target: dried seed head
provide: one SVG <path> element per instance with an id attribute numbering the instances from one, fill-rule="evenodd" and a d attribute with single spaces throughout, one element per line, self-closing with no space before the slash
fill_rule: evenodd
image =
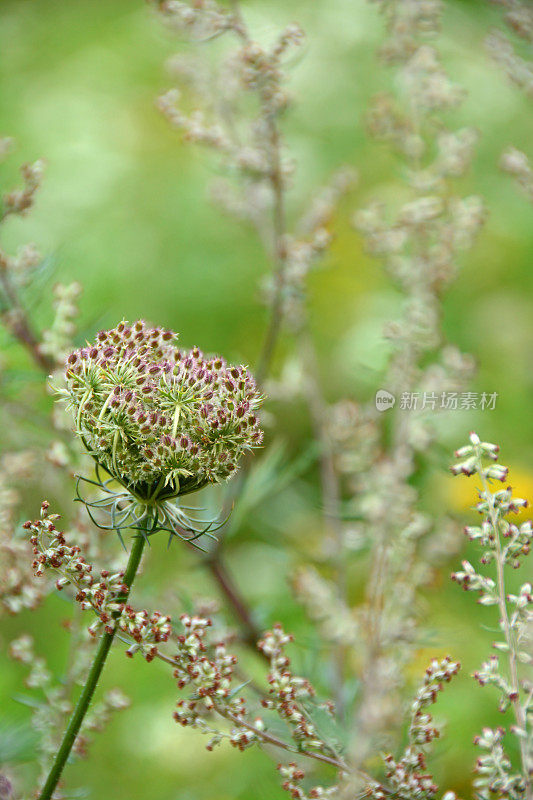
<path id="1" fill-rule="evenodd" d="M 245 367 L 229 365 L 220 357 L 208 358 L 197 348 L 185 353 L 178 351 L 175 342 L 177 337 L 172 331 L 148 327 L 142 320 L 130 324 L 123 320 L 116 328 L 98 333 L 94 345 L 88 344 L 68 356 L 65 365 L 66 390 L 61 391 L 74 415 L 76 430 L 90 453 L 101 465 L 126 486 L 135 487 L 137 492 L 162 480 L 176 494 L 184 494 L 210 483 L 217 483 L 230 477 L 244 453 L 261 444 L 262 435 L 255 412 L 263 402 L 254 380 Z"/>

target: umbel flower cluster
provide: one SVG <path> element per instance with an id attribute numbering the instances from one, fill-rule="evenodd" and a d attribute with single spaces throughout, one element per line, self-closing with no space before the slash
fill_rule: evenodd
<path id="1" fill-rule="evenodd" d="M 134 494 L 145 500 L 182 495 L 228 478 L 235 472 L 240 456 L 261 444 L 262 436 L 256 412 L 262 400 L 254 380 L 245 367 L 229 365 L 220 357 L 207 358 L 197 347 L 187 352 L 176 348 L 176 333 L 169 330 L 148 327 L 143 320 L 130 324 L 123 320 L 114 329 L 99 332 L 95 342 L 72 352 L 66 360 L 66 389 L 61 391 L 75 417 L 76 431 L 95 460 Z"/>

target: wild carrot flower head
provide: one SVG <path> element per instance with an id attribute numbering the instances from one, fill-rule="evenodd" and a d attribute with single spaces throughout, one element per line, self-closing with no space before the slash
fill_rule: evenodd
<path id="1" fill-rule="evenodd" d="M 242 455 L 262 442 L 256 411 L 262 402 L 254 380 L 245 367 L 229 365 L 220 356 L 206 357 L 197 347 L 187 352 L 176 348 L 176 334 L 169 330 L 148 327 L 144 320 L 131 324 L 123 320 L 113 329 L 100 332 L 94 342 L 70 354 L 66 361 L 66 389 L 62 393 L 74 415 L 77 433 L 90 453 L 110 474 L 138 496 L 149 499 L 155 492 L 162 497 L 182 495 L 229 478 L 235 471 Z"/>

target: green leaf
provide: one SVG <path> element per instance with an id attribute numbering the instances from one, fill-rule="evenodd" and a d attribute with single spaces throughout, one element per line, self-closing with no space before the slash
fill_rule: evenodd
<path id="1" fill-rule="evenodd" d="M 17 722 L 5 720 L 0 723 L 0 764 L 5 763 L 12 763 L 29 761 L 35 758 L 35 749 L 37 738 L 37 734 L 28 723 Z"/>
<path id="2" fill-rule="evenodd" d="M 319 448 L 316 442 L 312 442 L 292 461 L 287 460 L 286 447 L 283 442 L 279 441 L 273 443 L 261 458 L 257 458 L 246 479 L 242 491 L 233 511 L 231 530 L 233 534 L 239 530 L 246 519 L 255 508 L 271 496 L 280 492 L 309 469 L 318 456 Z"/>

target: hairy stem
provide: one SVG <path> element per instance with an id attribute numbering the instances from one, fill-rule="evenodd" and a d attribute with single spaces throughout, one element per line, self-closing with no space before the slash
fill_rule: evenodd
<path id="1" fill-rule="evenodd" d="M 498 591 L 498 604 L 500 616 L 500 621 L 508 650 L 510 679 L 513 695 L 512 706 L 517 726 L 522 731 L 527 730 L 527 723 L 521 701 L 517 662 L 517 645 L 511 627 L 507 607 L 503 556 L 501 545 L 499 521 L 494 506 L 494 499 L 483 470 L 481 463 L 478 461 L 477 471 L 483 487 L 488 504 L 491 523 L 494 532 L 495 548 L 495 556 Z M 526 800 L 532 800 L 533 794 L 528 762 L 527 743 L 523 736 L 518 736 L 523 776 L 526 783 Z"/>
<path id="2" fill-rule="evenodd" d="M 88 710 L 115 635 L 116 629 L 103 634 L 96 654 L 84 687 L 75 708 L 59 748 L 53 765 L 39 796 L 39 800 L 50 800 L 57 786 L 64 768 Z M 134 538 L 123 581 L 127 588 L 125 593 L 117 598 L 118 602 L 126 603 L 134 579 L 139 567 L 145 543 L 145 538 L 142 532 Z M 146 517 L 143 521 L 146 530 L 150 519 Z M 112 616 L 115 620 L 120 614 L 120 611 L 115 611 Z"/>

